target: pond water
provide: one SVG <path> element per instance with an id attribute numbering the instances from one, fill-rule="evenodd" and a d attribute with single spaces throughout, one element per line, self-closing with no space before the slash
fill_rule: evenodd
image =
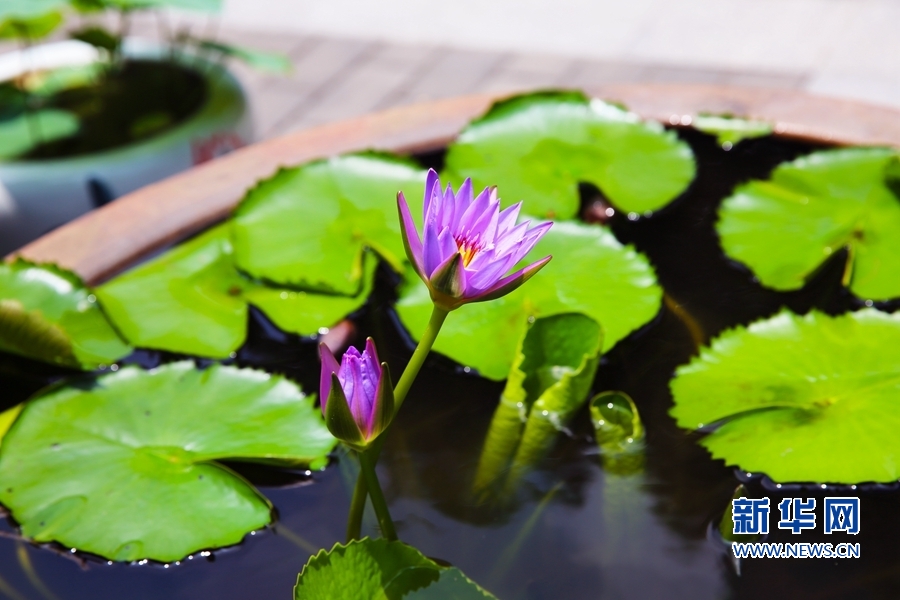
<path id="1" fill-rule="evenodd" d="M 429 359 L 392 431 L 378 469 L 401 538 L 431 556 L 452 563 L 503 600 L 599 599 L 844 598 L 894 598 L 900 586 L 900 495 L 890 486 L 863 486 L 857 491 L 863 505 L 860 534 L 851 539 L 828 539 L 820 530 L 798 536 L 773 528 L 767 542 L 860 542 L 862 558 L 850 560 L 746 559 L 737 563 L 714 530 L 738 482 L 745 480 L 751 497 L 770 496 L 774 508 L 783 496 L 848 495 L 848 488 L 772 488 L 765 479 L 736 472 L 715 460 L 667 415 L 672 402 L 668 383 L 676 367 L 689 361 L 697 346 L 724 329 L 775 313 L 782 305 L 802 313 L 813 307 L 835 314 L 861 305 L 840 286 L 843 253 L 836 253 L 802 291 L 778 294 L 759 287 L 750 272 L 723 257 L 713 228 L 718 204 L 738 182 L 766 176 L 774 166 L 819 147 L 770 137 L 746 140 L 726 153 L 712 137 L 692 130 L 679 132 L 698 156 L 698 177 L 681 199 L 651 217 L 633 221 L 619 213 L 608 222 L 621 242 L 632 243 L 649 256 L 667 293 L 666 305 L 653 321 L 624 340 L 603 358 L 593 390 L 621 389 L 633 397 L 647 429 L 647 448 L 643 472 L 626 476 L 604 472 L 585 407 L 543 462 L 523 479 L 514 497 L 477 502 L 470 493 L 474 471 L 503 384 L 484 380 L 439 356 Z M 312 552 L 342 540 L 355 470 L 352 461 L 339 453 L 325 471 L 312 473 L 236 467 L 270 498 L 279 511 L 275 526 L 248 537 L 241 545 L 170 565 L 112 565 L 59 548 L 35 547 L 16 540 L 14 524 L 4 524 L 0 548 L 0 595 L 15 599 L 98 599 L 289 598 L 297 574 Z M 317 387 L 318 367 L 313 343 L 279 332 L 254 310 L 248 340 L 234 362 L 289 374 L 310 391 Z M 389 364 L 400 365 L 409 357 L 410 347 L 390 308 L 394 293 L 390 275 L 383 271 L 370 303 L 355 317 L 358 339 L 373 334 Z M 3 407 L 14 405 L 63 372 L 7 355 L 0 355 L 0 385 Z M 150 366 L 176 357 L 142 350 L 129 360 Z M 582 188 L 586 214 L 598 197 L 597 189 Z M 441 152 L 419 157 L 430 166 L 440 166 Z M 363 531 L 376 535 L 374 514 L 367 515 Z"/>

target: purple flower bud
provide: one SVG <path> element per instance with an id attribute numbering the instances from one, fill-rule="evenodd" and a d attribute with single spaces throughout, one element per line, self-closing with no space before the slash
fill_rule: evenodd
<path id="1" fill-rule="evenodd" d="M 437 173 L 429 169 L 425 185 L 423 241 L 419 236 L 402 192 L 398 194 L 398 207 L 406 252 L 415 269 L 428 287 L 434 304 L 446 310 L 452 310 L 466 303 L 491 300 L 506 295 L 524 283 L 550 260 L 550 255 L 512 274 L 506 275 L 529 252 L 553 224 L 548 222 L 529 229 L 530 222 L 517 223 L 521 202 L 501 211 L 496 187 L 487 188 L 474 198 L 471 180 L 467 178 L 456 194 L 450 185 L 443 192 Z"/>
<path id="2" fill-rule="evenodd" d="M 390 423 L 394 415 L 393 389 L 387 364 L 379 362 L 373 339 L 367 338 L 365 350 L 361 353 L 353 346 L 345 352 L 340 365 L 324 343 L 319 345 L 319 352 L 322 365 L 320 380 L 320 397 L 322 409 L 328 428 L 336 438 L 357 449 L 363 448 L 378 436 Z"/>

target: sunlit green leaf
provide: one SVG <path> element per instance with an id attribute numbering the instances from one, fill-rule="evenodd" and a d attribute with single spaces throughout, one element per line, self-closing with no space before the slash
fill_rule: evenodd
<path id="1" fill-rule="evenodd" d="M 45 37 L 54 31 L 63 21 L 62 13 L 55 11 L 29 16 L 9 16 L 4 18 L 0 15 L 0 39 L 18 39 L 35 40 Z"/>
<path id="2" fill-rule="evenodd" d="M 101 63 L 90 63 L 90 64 L 59 68 L 34 74 L 26 80 L 26 88 L 29 93 L 46 98 L 51 97 L 62 91 L 75 88 L 88 86 L 96 84 L 106 69 L 105 65 Z M 47 135 L 41 129 L 42 138 Z"/>
<path id="3" fill-rule="evenodd" d="M 450 313 L 433 348 L 460 363 L 475 368 L 485 377 L 496 380 L 505 379 L 512 365 L 518 345 L 529 317 L 544 317 L 563 313 L 580 312 L 597 321 L 604 330 L 604 352 L 634 330 L 648 322 L 659 310 L 662 294 L 648 260 L 632 248 L 620 244 L 610 231 L 602 227 L 571 222 L 556 222 L 524 262 L 531 262 L 552 253 L 553 258 L 539 273 L 513 293 L 489 302 L 468 304 Z M 432 307 L 428 291 L 415 274 L 410 274 L 402 287 L 397 309 L 403 323 L 417 340 L 425 329 Z"/>
<path id="4" fill-rule="evenodd" d="M 70 273 L 49 265 L 41 266 L 19 260 L 13 263 L 0 264 L 0 349 L 43 361 L 78 368 L 92 369 L 102 364 L 109 364 L 129 354 L 131 350 L 120 338 L 107 320 L 97 303 L 96 299 L 77 277 Z"/>
<path id="5" fill-rule="evenodd" d="M 478 188 L 496 184 L 506 205 L 524 200 L 526 212 L 544 217 L 564 219 L 576 216 L 579 206 L 578 182 L 592 182 L 619 210 L 640 213 L 660 209 L 682 193 L 694 176 L 695 164 L 690 148 L 656 123 L 642 123 L 636 115 L 598 100 L 590 100 L 576 92 L 530 94 L 499 102 L 484 116 L 470 124 L 449 147 L 446 158 L 446 175 L 458 183 L 470 176 Z"/>
<path id="6" fill-rule="evenodd" d="M 205 12 L 220 12 L 222 5 L 222 0 L 97 0 L 103 3 L 106 7 L 130 10 L 166 8 L 184 9 Z"/>
<path id="7" fill-rule="evenodd" d="M 16 117 L 6 121 L 0 121 L 0 139 L 4 140 L 0 148 L 0 159 L 13 159 L 25 154 L 40 144 L 57 140 L 71 136 L 79 130 L 79 121 L 76 115 L 67 111 L 52 109 L 45 109 L 38 111 L 21 113 Z"/>
<path id="8" fill-rule="evenodd" d="M 53 11 L 63 8 L 67 4 L 67 0 L 3 0 L 0 4 L 0 22 L 9 19 L 15 19 L 20 20 L 41 17 Z"/>
<path id="9" fill-rule="evenodd" d="M 441 566 L 421 554 L 418 550 L 399 541 L 365 538 L 345 545 L 337 544 L 329 551 L 322 550 L 308 561 L 299 576 L 294 592 L 295 600 L 353 599 L 368 600 L 397 600 L 414 598 L 420 600 L 486 600 L 495 598 L 467 578 L 458 569 Z"/>
<path id="10" fill-rule="evenodd" d="M 100 378 L 94 386 L 58 386 L 29 401 L 0 445 L 0 500 L 11 512 L 26 538 L 39 542 L 55 542 L 113 560 L 132 561 L 145 558 L 171 562 L 197 550 L 236 544 L 249 532 L 267 525 L 272 519 L 272 505 L 246 481 L 216 461 L 228 459 L 295 466 L 322 462 L 335 443 L 326 429 L 319 410 L 292 382 L 262 372 L 215 365 L 202 372 L 190 362 L 179 362 L 147 372 L 131 366 Z"/>
<path id="11" fill-rule="evenodd" d="M 671 385 L 675 406 L 670 410 L 680 426 L 693 429 L 725 421 L 701 442 L 714 456 L 750 472 L 763 473 L 780 482 L 826 482 L 847 483 L 896 481 L 900 476 L 900 438 L 896 434 L 900 426 L 900 359 L 892 349 L 900 346 L 900 314 L 890 315 L 870 308 L 859 312 L 833 317 L 814 312 L 802 317 L 786 311 L 776 316 L 725 332 L 688 365 L 680 367 Z"/>
<path id="12" fill-rule="evenodd" d="M 894 150 L 858 148 L 820 151 L 779 166 L 768 181 L 752 181 L 741 186 L 723 203 L 717 228 L 727 255 L 747 265 L 764 285 L 779 290 L 799 289 L 832 254 L 843 248 L 850 249 L 844 281 L 858 297 L 881 300 L 900 296 L 900 199 L 891 191 L 886 180 L 886 170 L 897 156 Z"/>
<path id="13" fill-rule="evenodd" d="M 334 293 L 353 294 L 358 290 L 363 272 L 363 248 L 371 247 L 398 271 L 402 271 L 405 260 L 396 203 L 397 192 L 403 190 L 409 198 L 422 198 L 426 172 L 409 161 L 390 156 L 369 153 L 332 158 L 281 171 L 249 192 L 235 213 L 233 232 L 236 262 L 240 268 L 254 276 L 278 283 Z"/>
<path id="14" fill-rule="evenodd" d="M 587 398 L 598 364 L 603 335 L 598 323 L 586 315 L 569 313 L 537 319 L 528 329 L 519 344 L 514 362 L 485 442 L 475 479 L 475 492 L 488 488 L 509 471 L 512 462 L 513 478 L 520 471 L 531 467 L 543 458 L 562 429 Z"/>
<path id="15" fill-rule="evenodd" d="M 718 143 L 729 148 L 744 139 L 766 136 L 772 133 L 772 127 L 768 122 L 741 118 L 728 115 L 720 115 L 700 114 L 693 119 L 692 124 L 696 129 L 716 136 Z"/>
<path id="16" fill-rule="evenodd" d="M 376 263 L 374 257 L 368 256 L 360 283 L 363 287 L 352 297 L 317 294 L 272 287 L 251 280 L 237 272 L 232 262 L 229 223 L 216 227 L 99 287 L 96 292 L 112 320 L 127 339 L 139 346 L 195 355 L 224 358 L 243 344 L 247 332 L 248 303 L 258 307 L 282 330 L 302 335 L 314 335 L 322 327 L 331 327 L 364 303 L 370 291 Z"/>

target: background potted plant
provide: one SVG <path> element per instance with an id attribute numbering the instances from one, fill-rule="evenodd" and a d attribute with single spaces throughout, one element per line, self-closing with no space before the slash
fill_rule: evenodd
<path id="1" fill-rule="evenodd" d="M 220 7 L 220 0 L 14 0 L 0 5 L 0 38 L 16 39 L 20 50 L 0 56 L 0 251 L 8 251 L 79 215 L 145 185 L 252 142 L 252 125 L 244 90 L 222 63 L 233 56 L 265 70 L 286 70 L 289 66 L 288 60 L 190 36 L 189 29 L 163 29 L 164 44 L 129 38 L 133 13 L 146 9 L 181 8 L 213 13 Z M 77 26 L 69 27 L 66 40 L 35 44 L 63 26 L 67 16 L 79 15 Z M 115 22 L 114 28 L 104 27 L 105 22 Z"/>

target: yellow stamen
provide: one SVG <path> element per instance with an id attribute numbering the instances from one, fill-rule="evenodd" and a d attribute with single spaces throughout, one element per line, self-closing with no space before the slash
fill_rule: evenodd
<path id="1" fill-rule="evenodd" d="M 464 266 L 468 266 L 478 252 L 479 247 L 475 245 L 470 245 L 465 242 L 466 241 L 460 242 L 458 240 L 457 244 L 459 253 L 462 257 Z"/>

